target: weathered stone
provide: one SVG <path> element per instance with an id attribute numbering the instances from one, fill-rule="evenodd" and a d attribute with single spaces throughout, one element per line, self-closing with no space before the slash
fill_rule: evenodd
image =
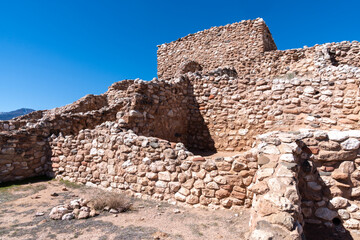
<path id="1" fill-rule="evenodd" d="M 251 192 L 253 192 L 257 194 L 262 194 L 266 193 L 269 189 L 269 188 L 266 182 L 264 181 L 260 181 L 253 185 L 248 188 Z"/>
<path id="2" fill-rule="evenodd" d="M 304 217 L 308 218 L 312 216 L 312 209 L 310 208 L 302 208 L 302 212 L 304 216 Z"/>
<path id="3" fill-rule="evenodd" d="M 267 156 L 263 155 L 260 155 L 258 158 L 258 164 L 261 166 L 266 164 L 270 162 L 270 160 Z"/>
<path id="4" fill-rule="evenodd" d="M 287 162 L 291 162 L 291 163 L 295 161 L 295 159 L 293 155 L 294 154 L 283 154 L 280 156 L 280 160 L 283 161 Z"/>
<path id="5" fill-rule="evenodd" d="M 268 145 L 264 146 L 261 150 L 264 154 L 271 154 L 275 155 L 280 154 L 280 152 L 278 148 L 276 146 L 272 145 Z"/>
<path id="6" fill-rule="evenodd" d="M 199 203 L 199 199 L 198 197 L 193 195 L 189 195 L 186 199 L 186 202 L 192 205 L 195 204 Z"/>
<path id="7" fill-rule="evenodd" d="M 354 229 L 358 229 L 359 227 L 360 221 L 359 221 L 355 219 L 351 219 L 344 221 L 343 225 L 345 228 Z"/>
<path id="8" fill-rule="evenodd" d="M 337 180 L 344 180 L 348 179 L 349 175 L 348 173 L 344 173 L 339 170 L 336 170 L 331 173 L 331 177 Z"/>
<path id="9" fill-rule="evenodd" d="M 213 182 L 210 182 L 206 184 L 206 188 L 211 189 L 215 189 L 215 190 L 219 189 L 219 187 L 217 183 Z"/>
<path id="10" fill-rule="evenodd" d="M 337 142 L 331 141 L 323 141 L 319 143 L 319 145 L 320 149 L 330 151 L 339 151 L 341 149 L 341 145 Z"/>
<path id="11" fill-rule="evenodd" d="M 324 151 L 320 151 L 319 155 L 315 156 L 317 157 L 315 158 L 321 161 L 351 161 L 355 159 L 357 155 L 358 154 L 354 151 L 344 151 L 334 152 Z"/>
<path id="12" fill-rule="evenodd" d="M 233 202 L 231 199 L 222 199 L 221 198 L 220 203 L 224 208 L 230 208 L 232 206 Z"/>
<path id="13" fill-rule="evenodd" d="M 190 195 L 190 190 L 186 188 L 183 187 L 182 186 L 178 192 L 183 195 L 186 196 Z"/>
<path id="14" fill-rule="evenodd" d="M 349 212 L 344 209 L 340 209 L 339 208 L 338 213 L 341 219 L 346 220 L 350 218 L 350 216 Z"/>
<path id="15" fill-rule="evenodd" d="M 71 210 L 70 210 L 64 205 L 59 205 L 61 206 L 57 206 L 53 208 L 52 209 L 49 215 L 51 219 L 58 220 L 62 219 L 62 217 L 66 214 L 71 212 Z"/>
<path id="16" fill-rule="evenodd" d="M 281 212 L 273 214 L 266 218 L 267 221 L 271 223 L 277 224 L 283 226 L 290 231 L 292 231 L 294 227 L 295 220 L 294 219 L 291 215 L 291 214 L 284 212 Z"/>
<path id="17" fill-rule="evenodd" d="M 223 185 L 227 183 L 227 181 L 225 177 L 221 176 L 218 176 L 214 178 L 214 181 L 219 184 L 222 184 Z"/>
<path id="18" fill-rule="evenodd" d="M 329 141 L 330 140 L 338 142 L 341 142 L 349 138 L 349 136 L 347 132 L 335 131 L 329 131 L 328 134 Z"/>
<path id="19" fill-rule="evenodd" d="M 274 173 L 274 169 L 272 168 L 266 168 L 264 169 L 260 169 L 257 173 L 257 179 L 260 181 L 270 176 Z"/>
<path id="20" fill-rule="evenodd" d="M 61 219 L 64 220 L 70 220 L 75 218 L 75 217 L 74 213 L 67 213 L 63 215 Z"/>
<path id="21" fill-rule="evenodd" d="M 241 171 L 242 170 L 247 168 L 247 165 L 243 163 L 239 162 L 235 160 L 233 163 L 233 170 L 237 172 Z"/>
<path id="22" fill-rule="evenodd" d="M 308 182 L 307 185 L 309 188 L 315 191 L 317 191 L 321 190 L 322 186 L 321 188 L 321 184 L 320 186 L 317 182 Z"/>
<path id="23" fill-rule="evenodd" d="M 341 172 L 349 174 L 353 173 L 355 171 L 355 167 L 354 162 L 350 161 L 345 161 L 343 162 L 339 165 L 338 171 L 339 170 Z"/>
<path id="24" fill-rule="evenodd" d="M 226 198 L 226 197 L 230 196 L 230 192 L 224 189 L 220 189 L 216 191 L 215 192 L 215 196 L 220 199 Z"/>
<path id="25" fill-rule="evenodd" d="M 178 192 L 174 195 L 175 197 L 175 199 L 181 202 L 185 202 L 186 200 L 186 196 L 183 195 Z"/>
<path id="26" fill-rule="evenodd" d="M 171 174 L 168 172 L 159 172 L 158 175 L 158 179 L 162 181 L 170 182 L 171 180 Z"/>
<path id="27" fill-rule="evenodd" d="M 341 147 L 345 150 L 349 150 L 349 151 L 353 150 L 357 150 L 360 146 L 360 141 L 354 138 L 350 138 L 345 141 L 341 143 Z"/>
<path id="28" fill-rule="evenodd" d="M 330 200 L 331 205 L 335 208 L 337 209 L 341 208 L 345 208 L 348 204 L 348 200 L 342 197 L 334 197 L 334 198 Z"/>
<path id="29" fill-rule="evenodd" d="M 334 218 L 337 217 L 337 213 L 336 212 L 324 207 L 320 208 L 318 208 L 315 212 L 315 216 L 319 217 L 320 218 L 325 220 L 330 221 Z"/>

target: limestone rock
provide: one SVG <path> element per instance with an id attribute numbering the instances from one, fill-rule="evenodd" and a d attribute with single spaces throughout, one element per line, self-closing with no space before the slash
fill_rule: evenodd
<path id="1" fill-rule="evenodd" d="M 68 207 L 64 205 L 61 205 L 57 206 L 53 208 L 52 209 L 49 215 L 51 219 L 58 220 L 62 219 L 62 217 L 66 214 L 72 212 L 67 208 Z"/>
<path id="2" fill-rule="evenodd" d="M 347 132 L 335 131 L 329 131 L 328 134 L 329 139 L 333 141 L 340 142 L 344 141 L 344 140 L 348 139 L 349 136 Z"/>
<path id="3" fill-rule="evenodd" d="M 70 212 L 72 213 L 67 213 L 63 215 L 61 219 L 64 220 L 70 220 L 75 218 L 75 217 L 74 213 Z"/>
<path id="4" fill-rule="evenodd" d="M 330 202 L 334 208 L 338 209 L 341 208 L 345 208 L 348 204 L 348 200 L 342 197 L 334 197 L 334 198 L 330 200 Z"/>
<path id="5" fill-rule="evenodd" d="M 350 138 L 345 141 L 341 143 L 341 147 L 345 150 L 355 150 L 359 149 L 360 145 L 360 141 L 354 138 Z"/>

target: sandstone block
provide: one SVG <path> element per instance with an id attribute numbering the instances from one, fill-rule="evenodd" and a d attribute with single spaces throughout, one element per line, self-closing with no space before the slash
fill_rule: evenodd
<path id="1" fill-rule="evenodd" d="M 183 195 L 186 196 L 190 195 L 190 190 L 186 188 L 183 187 L 182 186 L 178 192 Z"/>
<path id="2" fill-rule="evenodd" d="M 351 161 L 355 159 L 357 155 L 357 152 L 355 151 L 338 151 L 334 152 L 330 151 L 320 151 L 319 155 L 316 156 L 316 160 L 317 159 L 321 161 Z"/>
<path id="3" fill-rule="evenodd" d="M 222 185 L 226 184 L 227 182 L 226 178 L 222 176 L 216 176 L 214 179 L 215 182 Z"/>
<path id="4" fill-rule="evenodd" d="M 158 179 L 162 181 L 170 182 L 171 180 L 171 174 L 168 172 L 159 172 L 158 175 Z"/>
<path id="5" fill-rule="evenodd" d="M 175 194 L 175 199 L 181 202 L 185 202 L 186 200 L 186 196 L 183 195 L 178 192 Z"/>
<path id="6" fill-rule="evenodd" d="M 198 197 L 193 195 L 190 195 L 186 198 L 186 202 L 192 205 L 199 203 L 199 199 Z"/>
<path id="7" fill-rule="evenodd" d="M 230 208 L 232 206 L 233 202 L 231 199 L 222 199 L 221 201 L 220 199 L 220 204 L 225 208 Z"/>
<path id="8" fill-rule="evenodd" d="M 215 192 L 215 196 L 220 199 L 226 198 L 226 197 L 230 196 L 230 192 L 224 189 L 220 189 Z"/>
<path id="9" fill-rule="evenodd" d="M 219 187 L 217 183 L 215 182 L 210 182 L 206 184 L 206 188 L 211 189 L 215 189 L 215 190 L 219 189 Z"/>

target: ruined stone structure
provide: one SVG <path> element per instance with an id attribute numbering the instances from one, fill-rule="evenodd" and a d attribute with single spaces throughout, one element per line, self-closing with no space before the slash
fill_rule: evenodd
<path id="1" fill-rule="evenodd" d="M 359 119 L 360 103 L 359 91 L 360 77 L 360 42 L 330 43 L 307 48 L 282 51 L 277 50 L 269 30 L 261 18 L 213 28 L 187 36 L 172 43 L 160 45 L 158 51 L 158 78 L 151 81 L 126 80 L 112 84 L 106 93 L 98 96 L 89 95 L 67 106 L 47 111 L 37 111 L 13 120 L 0 122 L 0 183 L 45 174 L 70 181 L 129 193 L 139 197 L 146 197 L 200 207 L 237 209 L 241 206 L 252 207 L 252 213 L 250 239 L 300 239 L 307 227 L 315 225 L 333 228 L 343 225 L 347 231 L 356 234 L 360 227 L 360 159 L 359 155 L 360 139 Z M 221 152 L 235 152 L 230 156 L 221 157 Z M 219 151 L 216 157 L 208 156 L 209 152 Z"/>

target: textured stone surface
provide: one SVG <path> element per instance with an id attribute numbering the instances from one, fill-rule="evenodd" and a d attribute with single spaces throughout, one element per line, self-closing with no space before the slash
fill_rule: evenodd
<path id="1" fill-rule="evenodd" d="M 337 216 L 337 213 L 336 212 L 331 210 L 327 208 L 318 208 L 315 213 L 316 216 L 320 218 L 325 220 L 330 221 Z"/>
<path id="2" fill-rule="evenodd" d="M 0 183 L 45 174 L 73 182 L 119 191 L 138 196 L 173 201 L 186 205 L 236 209 L 240 205 L 251 206 L 253 211 L 251 226 L 260 237 L 265 229 L 277 236 L 296 238 L 301 236 L 303 222 L 318 223 L 331 227 L 336 208 L 346 209 L 351 215 L 342 214 L 346 220 L 343 225 L 352 229 L 359 227 L 357 209 L 350 209 L 344 202 L 353 206 L 360 195 L 360 180 L 358 151 L 360 134 L 359 127 L 359 110 L 360 46 L 358 42 L 329 43 L 308 48 L 277 51 L 269 31 L 262 19 L 257 19 L 206 30 L 160 46 L 158 52 L 158 70 L 160 79 L 150 81 L 126 80 L 115 83 L 102 95 L 88 95 L 69 105 L 46 111 L 38 111 L 10 121 L 0 121 Z M 214 158 L 192 154 L 192 149 L 197 152 L 220 151 L 242 151 L 236 156 L 222 156 Z M 81 210 L 76 206 L 77 217 L 88 217 L 89 211 Z M 286 215 L 286 225 L 273 214 Z M 294 222 L 294 229 L 289 230 L 289 222 Z M 59 218 L 60 212 L 54 210 L 53 215 Z M 258 216 L 269 217 L 267 221 Z"/>
<path id="3" fill-rule="evenodd" d="M 356 150 L 358 149 L 360 145 L 360 141 L 357 139 L 354 138 L 350 138 L 345 141 L 341 143 L 342 148 L 345 150 Z"/>

